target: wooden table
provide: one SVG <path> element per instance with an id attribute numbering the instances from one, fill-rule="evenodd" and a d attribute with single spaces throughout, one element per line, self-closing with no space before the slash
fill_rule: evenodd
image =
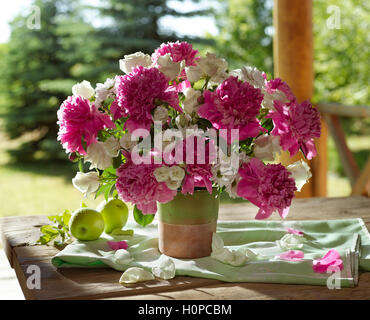
<path id="1" fill-rule="evenodd" d="M 163 299 L 286 299 L 370 299 L 370 272 L 360 274 L 359 285 L 355 288 L 348 288 L 337 290 L 330 290 L 325 287 L 302 285 L 267 284 L 261 283 L 226 283 L 215 280 L 187 277 L 177 277 L 168 281 L 153 281 L 132 285 L 128 288 L 117 283 L 122 273 L 111 269 L 56 269 L 51 263 L 51 258 L 59 251 L 51 246 L 30 246 L 29 243 L 33 243 L 40 237 L 39 226 L 48 222 L 46 216 L 26 216 L 24 217 L 6 217 L 0 219 L 0 231 L 4 248 L 11 265 L 15 270 L 26 299 L 148 299 L 152 300 Z M 361 217 L 370 229 L 370 198 L 358 196 L 345 198 L 326 198 L 294 199 L 288 220 L 337 219 Z M 219 220 L 240 220 L 253 219 L 257 211 L 253 205 L 243 203 L 239 204 L 221 205 Z M 38 265 L 41 269 L 41 289 L 28 289 L 26 283 L 29 276 L 26 269 L 31 265 Z M 274 215 L 271 219 L 279 219 L 278 215 Z"/>

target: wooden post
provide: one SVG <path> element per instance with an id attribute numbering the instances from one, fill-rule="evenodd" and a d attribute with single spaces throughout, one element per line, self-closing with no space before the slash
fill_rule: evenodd
<path id="1" fill-rule="evenodd" d="M 274 0 L 273 21 L 274 19 L 274 76 L 279 77 L 283 80 L 288 83 L 299 102 L 306 100 L 311 100 L 313 92 L 314 71 L 313 70 L 313 42 L 312 19 L 312 0 L 301 0 L 297 1 L 287 0 Z M 324 123 L 324 129 L 322 133 L 322 137 L 316 141 L 316 145 L 319 152 L 317 158 L 309 163 L 313 175 L 310 182 L 303 187 L 302 191 L 296 194 L 299 197 L 326 196 L 326 185 L 327 157 L 326 147 L 327 131 Z M 284 152 L 279 160 L 285 165 L 304 158 L 301 153 L 291 158 L 287 152 Z"/>

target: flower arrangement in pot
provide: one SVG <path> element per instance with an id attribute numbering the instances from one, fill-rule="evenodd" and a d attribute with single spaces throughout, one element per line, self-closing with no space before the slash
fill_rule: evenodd
<path id="1" fill-rule="evenodd" d="M 93 194 L 119 198 L 134 205 L 134 218 L 141 226 L 150 223 L 158 210 L 159 238 L 159 249 L 167 255 L 184 258 L 194 258 L 210 255 L 212 234 L 216 229 L 219 194 L 225 190 L 232 198 L 240 197 L 248 200 L 259 208 L 255 219 L 266 219 L 275 211 L 284 219 L 287 215 L 294 195 L 310 177 L 309 166 L 302 160 L 286 167 L 281 164 L 271 162 L 281 150 L 288 150 L 292 156 L 301 151 L 307 159 L 312 159 L 316 154 L 314 139 L 320 136 L 320 114 L 308 101 L 299 103 L 287 84 L 280 79 L 267 79 L 266 74 L 252 67 L 246 66 L 236 70 L 229 70 L 227 61 L 210 53 L 203 56 L 188 43 L 184 42 L 164 43 L 151 55 L 140 52 L 125 56 L 119 63 L 123 73 L 96 85 L 95 90 L 87 80 L 77 84 L 72 89 L 73 95 L 65 100 L 58 111 L 59 139 L 72 161 L 90 163 L 90 172 L 83 172 L 83 165 L 73 180 L 73 185 L 87 196 Z"/>

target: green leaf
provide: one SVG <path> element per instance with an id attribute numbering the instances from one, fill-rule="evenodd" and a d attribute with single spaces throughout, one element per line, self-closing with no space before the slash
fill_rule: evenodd
<path id="1" fill-rule="evenodd" d="M 69 210 L 65 210 L 63 213 L 62 218 L 63 216 L 63 223 L 69 230 L 68 225 L 69 227 L 69 223 L 71 216 L 71 214 Z"/>
<path id="2" fill-rule="evenodd" d="M 88 207 L 82 200 L 80 207 L 83 208 L 87 208 Z"/>
<path id="3" fill-rule="evenodd" d="M 59 234 L 58 230 L 55 229 L 55 227 L 49 225 L 45 225 L 40 228 L 40 231 L 46 235 L 50 235 L 53 236 L 53 235 L 57 236 Z"/>
<path id="4" fill-rule="evenodd" d="M 120 166 L 123 162 L 123 160 L 121 154 L 118 154 L 120 155 L 114 158 L 113 159 L 113 168 L 117 169 L 117 168 L 121 167 Z"/>
<path id="5" fill-rule="evenodd" d="M 136 205 L 135 204 L 133 213 L 135 221 L 140 225 L 144 227 L 147 225 L 149 225 L 154 219 L 154 215 L 148 214 L 145 215 L 138 209 Z"/>

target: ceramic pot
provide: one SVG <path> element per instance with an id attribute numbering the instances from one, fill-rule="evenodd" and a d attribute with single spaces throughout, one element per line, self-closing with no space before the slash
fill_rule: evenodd
<path id="1" fill-rule="evenodd" d="M 215 189 L 211 195 L 205 190 L 198 190 L 192 195 L 183 195 L 180 191 L 173 200 L 167 203 L 158 203 L 158 214 L 159 244 L 159 250 L 164 254 L 171 257 L 193 259 L 209 256 L 211 254 L 212 234 L 216 231 L 219 206 L 219 196 Z"/>

